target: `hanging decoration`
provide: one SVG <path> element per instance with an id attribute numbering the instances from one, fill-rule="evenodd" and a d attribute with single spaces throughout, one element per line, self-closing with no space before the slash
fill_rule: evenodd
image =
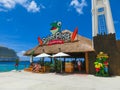
<path id="1" fill-rule="evenodd" d="M 103 53 L 104 52 L 101 52 L 97 55 L 96 60 L 94 63 L 96 72 L 96 76 L 105 76 L 103 77 L 108 76 L 109 76 L 108 67 L 109 66 L 108 59 L 108 55 Z"/>

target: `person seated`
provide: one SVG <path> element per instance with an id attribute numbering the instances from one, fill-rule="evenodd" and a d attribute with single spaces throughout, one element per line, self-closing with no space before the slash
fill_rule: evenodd
<path id="1" fill-rule="evenodd" d="M 41 72 L 41 68 L 42 69 L 40 64 L 36 63 L 38 64 L 35 64 L 32 71 L 35 72 Z"/>

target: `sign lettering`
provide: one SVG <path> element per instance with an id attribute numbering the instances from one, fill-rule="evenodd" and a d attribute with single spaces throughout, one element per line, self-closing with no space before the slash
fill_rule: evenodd
<path id="1" fill-rule="evenodd" d="M 50 45 L 55 44 L 63 44 L 65 42 L 70 41 L 71 37 L 71 33 L 67 32 L 64 33 L 58 32 L 54 34 L 42 39 L 44 46 L 46 44 Z"/>

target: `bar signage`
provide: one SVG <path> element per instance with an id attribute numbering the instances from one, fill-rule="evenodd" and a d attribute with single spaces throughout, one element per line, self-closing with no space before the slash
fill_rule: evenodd
<path id="1" fill-rule="evenodd" d="M 74 32 L 73 33 L 69 32 L 61 32 L 61 22 L 55 22 L 51 24 L 52 28 L 51 26 L 50 33 L 51 31 L 52 35 L 50 35 L 41 39 L 42 38 L 38 37 L 38 41 L 40 45 L 49 45 L 58 44 L 62 44 L 66 42 L 74 41 L 78 32 L 78 28 L 75 28 Z"/>
<path id="2" fill-rule="evenodd" d="M 47 44 L 51 45 L 56 44 L 63 44 L 65 42 L 70 41 L 71 37 L 71 33 L 67 32 L 64 33 L 58 32 L 54 34 L 42 39 L 44 45 Z"/>

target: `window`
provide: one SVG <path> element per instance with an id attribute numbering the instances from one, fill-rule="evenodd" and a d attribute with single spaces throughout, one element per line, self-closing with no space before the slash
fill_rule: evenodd
<path id="1" fill-rule="evenodd" d="M 99 7 L 98 12 L 103 12 L 104 10 L 104 8 L 100 8 Z"/>

